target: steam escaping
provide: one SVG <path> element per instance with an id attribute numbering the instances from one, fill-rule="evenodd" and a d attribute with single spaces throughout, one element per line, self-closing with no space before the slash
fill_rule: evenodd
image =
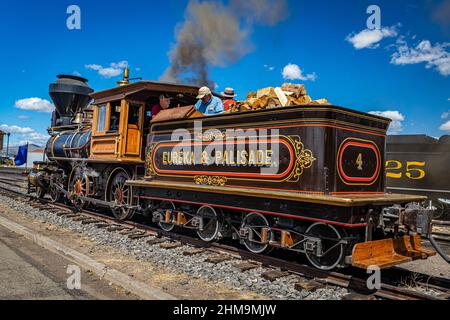
<path id="1" fill-rule="evenodd" d="M 214 82 L 209 78 L 208 67 L 213 66 L 224 67 L 234 63 L 252 50 L 252 46 L 249 37 L 251 33 L 252 26 L 257 23 L 273 26 L 287 17 L 287 5 L 286 0 L 249 0 L 245 1 L 231 0 L 228 6 L 220 2 L 199 2 L 195 0 L 191 0 L 186 9 L 184 22 L 176 27 L 176 43 L 169 53 L 170 66 L 159 80 L 170 82 L 187 82 L 200 85 L 207 85 L 214 89 Z"/>

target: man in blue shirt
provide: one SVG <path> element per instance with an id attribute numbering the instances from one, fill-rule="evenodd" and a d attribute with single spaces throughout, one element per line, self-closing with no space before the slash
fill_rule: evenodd
<path id="1" fill-rule="evenodd" d="M 196 103 L 195 108 L 207 116 L 220 114 L 224 112 L 224 107 L 221 99 L 212 95 L 211 90 L 207 87 L 203 87 L 199 89 L 199 93 L 196 99 L 201 99 Z"/>

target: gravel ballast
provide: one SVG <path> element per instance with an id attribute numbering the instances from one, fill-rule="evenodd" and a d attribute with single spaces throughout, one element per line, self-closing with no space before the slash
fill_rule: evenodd
<path id="1" fill-rule="evenodd" d="M 339 300 L 349 293 L 347 289 L 328 285 L 311 292 L 305 290 L 299 291 L 294 288 L 295 284 L 300 280 L 300 276 L 290 275 L 271 282 L 262 278 L 260 274 L 271 269 L 264 267 L 259 267 L 243 272 L 235 266 L 243 261 L 234 258 L 217 264 L 206 262 L 207 258 L 215 254 L 208 251 L 197 255 L 185 256 L 183 252 L 192 248 L 186 245 L 168 250 L 161 248 L 159 244 L 150 245 L 146 242 L 152 238 L 131 239 L 116 232 L 110 232 L 103 228 L 99 228 L 92 224 L 83 224 L 79 221 L 75 221 L 63 215 L 59 216 L 49 211 L 34 208 L 28 204 L 16 200 L 0 194 L 0 203 L 1 203 L 22 214 L 49 224 L 55 225 L 86 236 L 92 241 L 100 245 L 110 246 L 119 250 L 122 254 L 130 255 L 139 260 L 149 262 L 158 267 L 177 273 L 182 273 L 191 277 L 216 283 L 221 282 L 237 290 L 251 291 L 272 299 L 307 300 Z"/>

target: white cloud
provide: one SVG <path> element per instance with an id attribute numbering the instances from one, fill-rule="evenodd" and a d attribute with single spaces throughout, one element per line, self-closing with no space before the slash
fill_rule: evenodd
<path id="1" fill-rule="evenodd" d="M 45 145 L 49 137 L 49 136 L 38 132 L 33 129 L 29 127 L 22 127 L 15 125 L 10 125 L 2 124 L 0 126 L 0 130 L 5 131 L 3 132 L 11 133 L 11 138 L 16 141 L 20 144 L 26 144 L 27 142 L 36 144 L 41 146 Z"/>
<path id="2" fill-rule="evenodd" d="M 3 124 L 1 125 L 0 126 L 0 130 L 1 130 L 8 133 L 12 133 L 25 134 L 30 133 L 35 131 L 32 128 L 28 127 L 22 127 L 15 125 L 9 125 Z"/>
<path id="3" fill-rule="evenodd" d="M 39 98 L 33 97 L 34 98 L 29 98 L 18 100 L 15 103 L 15 107 L 19 109 L 26 110 L 36 111 L 38 112 L 49 113 L 53 112 L 54 108 L 53 104 L 47 100 Z"/>
<path id="4" fill-rule="evenodd" d="M 17 116 L 18 119 L 23 120 L 27 120 L 31 119 L 31 116 L 24 115 L 21 115 Z"/>
<path id="5" fill-rule="evenodd" d="M 450 75 L 450 53 L 446 50 L 450 45 L 450 43 L 437 43 L 432 45 L 430 41 L 426 40 L 421 41 L 416 47 L 409 47 L 406 41 L 402 37 L 397 40 L 397 51 L 391 55 L 391 63 L 395 65 L 402 65 L 426 63 L 426 68 L 435 68 L 441 75 L 446 76 Z"/>
<path id="6" fill-rule="evenodd" d="M 450 132 L 450 120 L 445 123 L 441 125 L 439 129 L 443 131 L 447 131 Z"/>
<path id="7" fill-rule="evenodd" d="M 396 26 L 390 27 L 384 27 L 380 29 L 375 29 L 371 30 L 369 29 L 365 29 L 357 33 L 354 32 L 348 35 L 345 40 L 349 42 L 353 45 L 355 49 L 360 49 L 367 48 L 374 49 L 378 47 L 381 40 L 385 38 L 392 37 L 396 37 L 397 35 Z"/>
<path id="8" fill-rule="evenodd" d="M 276 70 L 275 69 L 275 67 L 267 64 L 265 64 L 264 67 L 266 69 L 270 71 Z"/>
<path id="9" fill-rule="evenodd" d="M 449 118 L 450 114 L 450 110 L 448 111 L 443 113 L 441 116 L 442 119 L 446 119 Z"/>
<path id="10" fill-rule="evenodd" d="M 73 75 L 78 76 L 80 77 L 81 75 L 81 73 L 75 70 L 73 73 Z"/>
<path id="11" fill-rule="evenodd" d="M 389 127 L 389 133 L 396 134 L 402 131 L 403 130 L 403 126 L 402 122 L 405 120 L 405 116 L 398 111 L 386 110 L 388 111 L 370 111 L 369 113 L 371 114 L 380 116 L 391 119 L 392 121 Z"/>
<path id="12" fill-rule="evenodd" d="M 19 144 L 27 144 L 25 143 L 35 144 L 40 146 L 44 146 L 47 142 L 49 138 L 49 136 L 38 132 L 30 132 L 32 133 L 25 134 L 22 136 L 20 141 Z"/>
<path id="13" fill-rule="evenodd" d="M 112 63 L 109 65 L 113 68 L 118 68 L 123 69 L 127 67 L 128 66 L 128 62 L 125 60 L 123 60 L 117 63 Z"/>
<path id="14" fill-rule="evenodd" d="M 115 63 L 111 63 L 109 67 L 104 67 L 100 65 L 96 64 L 91 64 L 85 65 L 86 68 L 92 70 L 97 71 L 102 77 L 107 78 L 111 78 L 119 75 L 122 74 L 124 68 L 128 66 L 128 62 L 125 60 Z"/>
<path id="15" fill-rule="evenodd" d="M 314 81 L 318 78 L 317 77 L 316 73 L 309 74 L 305 75 L 303 75 L 302 71 L 298 65 L 289 63 L 289 64 L 284 67 L 282 73 L 284 79 L 291 80 Z"/>

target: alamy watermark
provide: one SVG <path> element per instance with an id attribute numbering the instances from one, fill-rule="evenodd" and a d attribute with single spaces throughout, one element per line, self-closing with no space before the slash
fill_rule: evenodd
<path id="1" fill-rule="evenodd" d="M 367 9 L 366 13 L 371 15 L 368 17 L 366 25 L 367 25 L 367 29 L 372 30 L 380 30 L 381 28 L 381 10 L 379 6 L 377 5 L 370 5 Z"/>
<path id="2" fill-rule="evenodd" d="M 376 265 L 372 265 L 367 268 L 367 274 L 371 274 L 368 278 L 366 282 L 366 285 L 369 290 L 377 290 L 381 289 L 381 269 Z"/>
<path id="3" fill-rule="evenodd" d="M 68 5 L 66 12 L 69 16 L 68 16 L 66 21 L 66 25 L 69 30 L 80 30 L 81 28 L 81 10 L 79 6 L 77 5 L 70 5 L 69 7 Z"/>
<path id="4" fill-rule="evenodd" d="M 66 285 L 69 290 L 81 290 L 81 270 L 79 266 L 75 265 L 68 265 L 66 272 L 69 276 L 66 281 Z"/>

